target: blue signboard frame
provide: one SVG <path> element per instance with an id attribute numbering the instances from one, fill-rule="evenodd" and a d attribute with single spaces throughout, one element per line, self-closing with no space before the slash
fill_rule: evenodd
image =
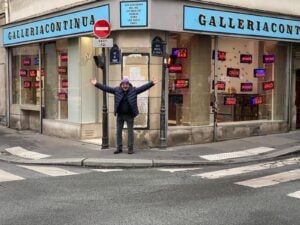
<path id="1" fill-rule="evenodd" d="M 29 42 L 38 41 L 46 39 L 53 39 L 59 37 L 76 35 L 93 32 L 93 26 L 96 21 L 101 19 L 109 21 L 110 16 L 109 13 L 109 5 L 108 4 L 89 9 L 78 11 L 71 13 L 55 17 L 44 19 L 29 23 L 3 28 L 3 42 L 4 46 L 12 45 Z"/>
<path id="2" fill-rule="evenodd" d="M 124 2 L 120 2 L 120 27 L 147 27 L 148 25 L 148 2 L 146 1 L 122 1 Z"/>
<path id="3" fill-rule="evenodd" d="M 217 33 L 233 35 L 253 36 L 257 37 L 281 39 L 285 40 L 289 40 L 300 41 L 300 21 L 280 18 L 262 16 L 258 15 L 251 14 L 237 13 L 233 12 L 216 10 L 190 6 L 185 5 L 183 9 L 184 18 L 183 25 L 183 30 L 195 31 L 207 33 Z"/>

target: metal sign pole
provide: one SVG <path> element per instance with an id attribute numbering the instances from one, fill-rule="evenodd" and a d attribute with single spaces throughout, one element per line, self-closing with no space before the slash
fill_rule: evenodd
<path id="1" fill-rule="evenodd" d="M 218 78 L 218 38 L 216 35 L 215 40 L 215 44 L 214 42 L 215 47 L 214 58 L 214 101 L 213 105 L 214 121 L 214 126 L 213 141 L 216 142 L 218 138 L 217 136 L 218 134 L 217 130 L 218 128 L 217 122 L 218 108 L 218 84 L 217 86 Z"/>
<path id="2" fill-rule="evenodd" d="M 162 70 L 162 80 L 161 99 L 160 120 L 160 147 L 162 148 L 166 148 L 167 146 L 167 141 L 166 134 L 167 130 L 166 125 L 166 108 L 165 103 L 166 105 L 165 97 L 166 87 L 165 89 L 166 79 L 167 61 L 166 46 L 166 42 L 161 43 L 163 44 Z"/>
<path id="3" fill-rule="evenodd" d="M 102 122 L 102 149 L 107 149 L 109 145 L 108 144 L 108 117 L 107 100 L 107 96 L 106 92 L 103 92 L 103 110 L 102 117 L 103 115 Z M 107 72 L 107 68 L 106 64 L 107 60 L 106 61 L 106 56 L 105 52 L 106 52 L 105 48 L 102 48 L 102 55 L 104 64 L 103 67 L 103 85 L 107 85 L 107 78 L 106 80 Z"/>

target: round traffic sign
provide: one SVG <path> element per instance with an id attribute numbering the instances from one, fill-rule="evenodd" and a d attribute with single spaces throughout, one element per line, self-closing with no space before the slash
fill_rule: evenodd
<path id="1" fill-rule="evenodd" d="M 111 31 L 110 24 L 108 21 L 104 20 L 98 20 L 94 25 L 94 33 L 97 37 L 101 38 L 105 38 L 109 36 Z"/>

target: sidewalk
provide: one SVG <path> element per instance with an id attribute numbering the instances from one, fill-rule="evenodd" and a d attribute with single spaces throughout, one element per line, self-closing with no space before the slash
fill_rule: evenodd
<path id="1" fill-rule="evenodd" d="M 48 165 L 65 165 L 91 167 L 112 168 L 147 168 L 151 167 L 184 166 L 215 165 L 254 162 L 270 160 L 286 155 L 300 153 L 300 130 L 294 131 L 287 133 L 252 137 L 206 144 L 171 147 L 164 149 L 136 149 L 134 154 L 128 155 L 125 149 L 122 154 L 113 154 L 114 149 L 109 149 L 101 150 L 101 146 L 80 141 L 52 137 L 28 131 L 18 131 L 0 126 L 0 160 L 13 163 Z M 31 151 L 49 156 L 45 158 L 35 159 L 27 158 Z M 21 157 L 16 154 L 9 153 L 10 149 L 30 151 Z M 262 153 L 259 154 L 253 154 L 253 151 Z M 207 155 L 211 155 L 208 157 L 202 157 Z"/>

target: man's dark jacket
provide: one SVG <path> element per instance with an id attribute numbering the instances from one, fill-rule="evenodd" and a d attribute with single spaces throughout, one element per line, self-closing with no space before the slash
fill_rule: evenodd
<path id="1" fill-rule="evenodd" d="M 131 83 L 129 83 L 130 85 L 127 95 L 128 101 L 132 114 L 133 117 L 136 117 L 139 113 L 138 107 L 137 104 L 137 95 L 151 88 L 155 84 L 151 81 L 139 87 L 133 87 Z M 113 88 L 99 83 L 98 83 L 94 86 L 105 92 L 109 93 L 114 94 L 114 114 L 116 115 L 119 106 L 125 94 L 121 86 Z"/>

